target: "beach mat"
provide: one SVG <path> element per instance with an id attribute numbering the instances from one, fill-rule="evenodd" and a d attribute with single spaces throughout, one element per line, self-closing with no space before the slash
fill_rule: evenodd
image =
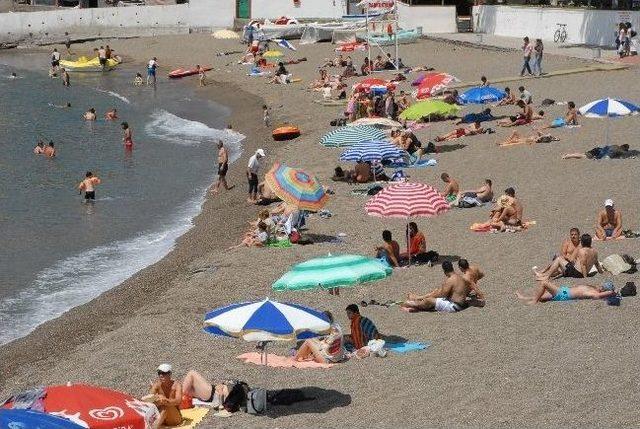
<path id="1" fill-rule="evenodd" d="M 431 346 L 431 342 L 420 343 L 422 342 L 401 342 L 399 343 L 386 343 L 385 348 L 393 352 L 402 354 L 417 351 L 426 350 Z"/>
<path id="2" fill-rule="evenodd" d="M 407 164 L 406 162 L 401 161 L 389 164 L 387 167 L 392 168 L 424 168 L 433 166 L 437 165 L 437 159 L 421 159 L 414 163 Z"/>
<path id="3" fill-rule="evenodd" d="M 491 228 L 489 224 L 487 223 L 475 223 L 471 225 L 469 229 L 474 232 L 485 233 L 490 232 Z M 514 231 L 516 232 L 525 231 L 529 229 L 533 226 L 537 224 L 535 220 L 533 221 L 528 221 L 524 222 L 522 226 L 523 228 L 520 230 Z"/>
<path id="4" fill-rule="evenodd" d="M 267 366 L 277 368 L 287 368 L 310 369 L 328 369 L 334 366 L 333 364 L 318 363 L 314 361 L 305 361 L 299 362 L 294 360 L 293 357 L 285 356 L 281 356 L 273 354 L 267 354 Z M 258 365 L 265 365 L 261 360 L 261 354 L 254 352 L 250 352 L 237 356 L 238 359 L 242 360 L 246 363 L 250 363 Z"/>
<path id="5" fill-rule="evenodd" d="M 178 426 L 174 426 L 174 428 L 181 429 L 188 429 L 195 428 L 209 412 L 209 408 L 199 407 L 195 407 L 193 408 L 180 410 L 183 418 L 182 424 Z"/>

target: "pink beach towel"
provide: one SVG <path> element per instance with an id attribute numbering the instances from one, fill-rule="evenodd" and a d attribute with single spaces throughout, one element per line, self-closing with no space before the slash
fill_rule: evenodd
<path id="1" fill-rule="evenodd" d="M 314 361 L 303 361 L 299 362 L 294 360 L 292 357 L 275 355 L 276 354 L 267 354 L 267 366 L 271 367 L 286 368 L 301 368 L 305 369 L 312 368 L 328 369 L 334 366 L 334 364 L 322 363 L 318 363 Z M 252 363 L 258 365 L 263 365 L 260 354 L 256 352 L 249 352 L 236 357 L 247 363 Z"/>

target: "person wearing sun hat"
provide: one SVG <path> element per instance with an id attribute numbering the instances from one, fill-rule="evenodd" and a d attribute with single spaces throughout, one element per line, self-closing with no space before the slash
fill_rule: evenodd
<path id="1" fill-rule="evenodd" d="M 151 386 L 149 399 L 158 407 L 160 414 L 155 427 L 166 426 L 179 426 L 182 422 L 182 416 L 179 407 L 182 400 L 182 384 L 172 378 L 172 366 L 166 362 L 158 366 L 157 371 L 158 378 Z"/>
<path id="2" fill-rule="evenodd" d="M 599 212 L 595 230 L 596 235 L 600 240 L 615 239 L 619 238 L 622 233 L 622 223 L 620 210 L 616 209 L 612 199 L 606 199 L 604 203 L 604 208 Z"/>

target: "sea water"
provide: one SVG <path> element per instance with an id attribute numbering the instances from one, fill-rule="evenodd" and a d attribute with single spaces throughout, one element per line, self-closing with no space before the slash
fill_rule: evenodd
<path id="1" fill-rule="evenodd" d="M 203 203 L 206 189 L 215 177 L 217 164 L 217 140 L 222 139 L 230 150 L 232 160 L 239 157 L 242 135 L 225 129 L 230 111 L 222 105 L 198 98 L 194 82 L 173 82 L 159 77 L 158 87 L 134 87 L 131 83 L 136 70 L 125 69 L 104 73 L 71 74 L 71 88 L 65 88 L 58 79 L 50 79 L 45 73 L 18 69 L 22 62 L 14 61 L 9 65 L 0 65 L 0 345 L 23 336 L 40 324 L 92 299 L 123 281 L 139 270 L 158 261 L 170 251 L 178 238 L 190 228 Z M 85 204 L 76 187 L 88 170 L 103 180 L 96 190 L 96 203 Z M 58 155 L 52 159 L 32 153 L 37 140 L 54 141 Z M 127 121 L 133 130 L 134 149 L 130 154 L 123 149 L 120 121 Z M 98 121 L 90 123 L 82 120 L 83 113 L 91 107 L 97 109 Z M 104 121 L 104 112 L 116 107 L 120 120 Z M 71 108 L 54 107 L 64 105 L 71 102 Z M 18 79 L 9 77 L 15 70 Z"/>

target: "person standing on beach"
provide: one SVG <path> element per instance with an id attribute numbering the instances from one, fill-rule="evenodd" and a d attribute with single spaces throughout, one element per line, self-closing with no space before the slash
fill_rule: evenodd
<path id="1" fill-rule="evenodd" d="M 60 64 L 59 65 L 60 58 L 60 54 L 55 47 L 54 49 L 51 56 L 51 66 L 54 71 L 58 69 Z"/>
<path id="2" fill-rule="evenodd" d="M 541 65 L 542 63 L 544 47 L 543 43 L 541 39 L 536 39 L 534 49 L 533 47 L 534 55 L 533 71 L 537 76 L 541 76 L 543 73 Z"/>
<path id="3" fill-rule="evenodd" d="M 105 69 L 107 62 L 106 51 L 104 47 L 103 46 L 100 46 L 99 50 L 98 48 L 98 56 L 100 64 L 103 70 Z"/>
<path id="4" fill-rule="evenodd" d="M 226 180 L 226 176 L 228 169 L 228 152 L 224 145 L 223 141 L 219 140 L 217 145 L 218 147 L 218 180 L 214 188 L 213 193 L 218 194 L 221 184 L 227 191 L 233 188 L 233 186 L 229 187 Z"/>
<path id="5" fill-rule="evenodd" d="M 71 44 L 71 40 L 69 36 L 68 32 L 65 32 L 66 39 L 65 42 L 65 46 L 67 51 L 67 55 L 70 56 L 72 55 L 71 50 L 70 52 Z"/>
<path id="6" fill-rule="evenodd" d="M 199 76 L 199 86 L 202 87 L 206 85 L 206 75 L 204 69 L 204 68 L 199 65 L 197 65 L 196 68 L 198 72 Z"/>
<path id="7" fill-rule="evenodd" d="M 265 127 L 269 127 L 270 125 L 270 112 L 269 108 L 266 104 L 262 106 L 263 110 L 263 120 Z"/>
<path id="8" fill-rule="evenodd" d="M 255 153 L 249 160 L 246 175 L 247 173 L 247 177 L 249 186 L 248 194 L 249 196 L 247 201 L 251 203 L 255 203 L 258 199 L 258 174 L 260 170 L 261 166 L 261 159 L 265 157 L 265 153 L 263 149 L 258 149 Z"/>
<path id="9" fill-rule="evenodd" d="M 147 87 L 152 82 L 154 87 L 156 84 L 156 71 L 158 67 L 157 57 L 153 57 L 148 63 L 147 68 Z"/>
<path id="10" fill-rule="evenodd" d="M 70 77 L 66 69 L 62 68 L 61 67 L 61 72 L 62 82 L 63 86 L 68 87 L 70 87 Z"/>
<path id="11" fill-rule="evenodd" d="M 81 194 L 84 190 L 85 196 L 84 195 L 85 201 L 95 201 L 95 186 L 100 185 L 101 181 L 98 177 L 93 175 L 92 171 L 87 171 L 85 175 L 85 179 L 78 185 L 78 189 Z"/>
<path id="12" fill-rule="evenodd" d="M 123 130 L 123 145 L 124 143 L 125 150 L 130 151 L 133 149 L 132 132 L 132 131 L 127 122 L 123 122 L 122 121 L 121 126 Z"/>
<path id="13" fill-rule="evenodd" d="M 533 51 L 533 46 L 530 42 L 529 37 L 524 37 L 523 41 L 524 43 L 522 48 L 523 52 L 523 64 L 522 69 L 520 75 L 524 76 L 526 70 L 529 76 L 533 74 L 531 69 L 530 62 Z"/>

